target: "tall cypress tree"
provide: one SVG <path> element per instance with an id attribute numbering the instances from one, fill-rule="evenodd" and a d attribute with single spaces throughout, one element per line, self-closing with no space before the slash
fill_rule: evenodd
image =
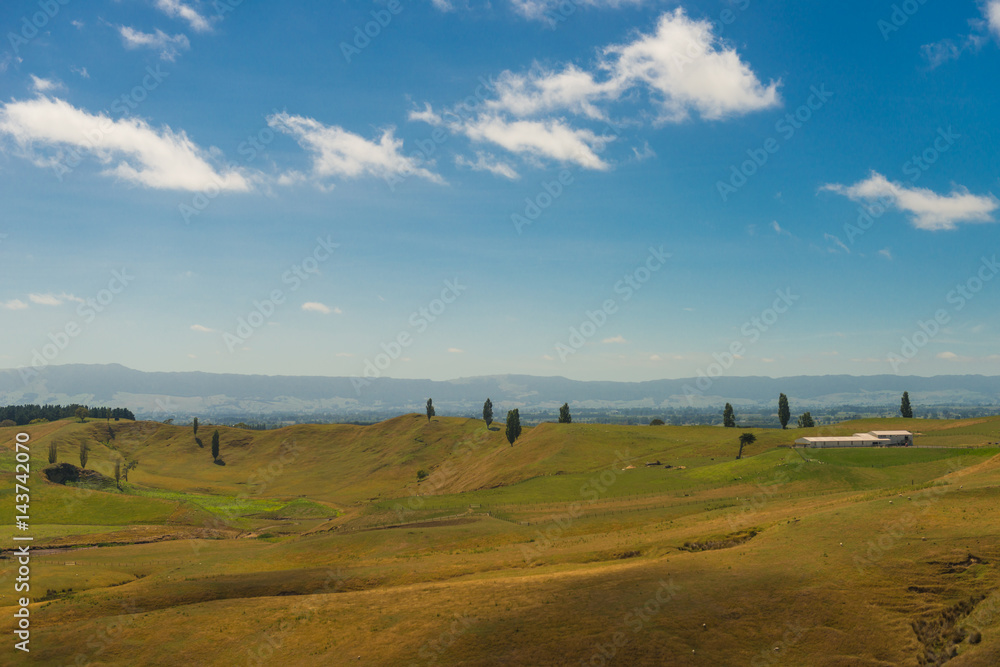
<path id="1" fill-rule="evenodd" d="M 493 420 L 493 405 L 491 399 L 487 398 L 484 404 L 483 409 L 483 418 L 486 423 L 488 430 Z"/>
<path id="2" fill-rule="evenodd" d="M 736 427 L 736 423 L 734 410 L 730 403 L 726 403 L 725 406 L 723 415 L 724 427 Z"/>
<path id="3" fill-rule="evenodd" d="M 432 417 L 436 414 L 431 398 L 428 398 L 426 405 L 426 413 L 428 421 L 430 421 Z"/>
<path id="4" fill-rule="evenodd" d="M 788 428 L 788 420 L 792 418 L 792 412 L 788 407 L 788 397 L 783 394 L 778 397 L 778 419 L 781 423 L 781 428 Z"/>
<path id="5" fill-rule="evenodd" d="M 787 396 L 782 392 L 779 397 L 779 401 L 778 414 L 782 429 L 786 429 L 791 415 Z"/>
<path id="6" fill-rule="evenodd" d="M 908 393 L 908 391 L 904 391 L 902 395 L 900 412 L 903 418 L 912 418 L 913 414 Z"/>
<path id="7" fill-rule="evenodd" d="M 518 409 L 515 409 L 508 411 L 506 426 L 506 436 L 511 446 L 521 434 L 521 428 Z"/>
<path id="8" fill-rule="evenodd" d="M 567 402 L 560 408 L 559 419 L 559 423 L 572 423 L 569 407 Z"/>
<path id="9" fill-rule="evenodd" d="M 211 452 L 212 452 L 213 460 L 218 460 L 219 455 L 220 439 L 219 431 L 215 430 L 212 437 Z"/>

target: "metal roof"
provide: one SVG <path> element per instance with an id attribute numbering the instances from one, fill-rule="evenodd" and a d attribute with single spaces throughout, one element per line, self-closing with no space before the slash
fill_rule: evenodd
<path id="1" fill-rule="evenodd" d="M 843 441 L 858 442 L 862 441 L 869 442 L 880 442 L 884 440 L 875 436 L 854 435 L 852 436 L 827 436 L 805 437 L 798 439 L 814 442 L 832 442 Z"/>

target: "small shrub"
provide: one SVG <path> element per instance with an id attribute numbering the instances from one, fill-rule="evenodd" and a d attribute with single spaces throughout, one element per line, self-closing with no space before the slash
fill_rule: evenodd
<path id="1" fill-rule="evenodd" d="M 665 425 L 665 422 L 661 419 L 656 418 L 656 419 L 651 420 L 650 425 L 651 426 L 660 426 Z"/>
<path id="2" fill-rule="evenodd" d="M 427 478 L 429 475 L 428 471 L 424 469 L 422 469 L 417 472 L 417 477 L 418 481 Z"/>
<path id="3" fill-rule="evenodd" d="M 15 421 L 8 419 L 4 419 L 6 420 L 0 421 L 0 427 L 12 427 L 17 425 Z"/>

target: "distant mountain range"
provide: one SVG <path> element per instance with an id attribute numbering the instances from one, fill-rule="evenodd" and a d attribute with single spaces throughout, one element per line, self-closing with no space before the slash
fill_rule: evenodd
<path id="1" fill-rule="evenodd" d="M 908 390 L 915 405 L 1000 406 L 1000 377 L 972 375 L 922 377 L 889 375 L 859 376 L 734 377 L 675 379 L 638 382 L 576 381 L 564 378 L 521 375 L 482 376 L 443 381 L 382 378 L 359 382 L 357 378 L 220 374 L 197 372 L 142 372 L 116 364 L 103 365 L 63 365 L 40 368 L 24 377 L 23 369 L 0 370 L 0 404 L 43 403 L 75 403 L 128 407 L 140 417 L 156 418 L 244 414 L 378 414 L 423 411 L 427 397 L 432 397 L 439 414 L 478 414 L 488 396 L 501 411 L 516 407 L 526 410 L 554 410 L 565 402 L 578 409 L 685 408 L 721 407 L 726 401 L 744 409 L 774 404 L 780 392 L 787 394 L 797 409 L 817 409 L 838 406 L 898 406 L 901 393 Z"/>

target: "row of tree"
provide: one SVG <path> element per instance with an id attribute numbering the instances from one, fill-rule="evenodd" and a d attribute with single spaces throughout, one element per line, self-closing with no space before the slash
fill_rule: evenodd
<path id="1" fill-rule="evenodd" d="M 519 409 L 508 410 L 506 425 L 506 436 L 511 446 L 520 436 L 522 432 L 520 421 Z M 493 411 L 493 405 L 491 399 L 488 397 L 484 403 L 482 415 L 488 429 L 489 429 L 494 420 Z M 569 407 L 567 402 L 560 408 L 559 419 L 559 423 L 572 423 Z M 428 398 L 426 404 L 426 415 L 429 422 L 436 413 L 432 399 Z"/>
<path id="2" fill-rule="evenodd" d="M 10 425 L 23 426 L 39 420 L 50 421 L 78 417 L 82 408 L 88 416 L 111 419 L 124 419 L 135 420 L 134 414 L 129 410 L 125 408 L 95 407 L 91 408 L 85 405 L 78 404 L 62 405 L 48 405 L 27 404 L 23 405 L 10 405 L 0 407 L 0 422 L 14 422 Z"/>
<path id="3" fill-rule="evenodd" d="M 219 463 L 220 443 L 220 434 L 217 428 L 215 429 L 212 436 L 211 447 L 211 451 L 213 458 L 213 462 Z M 204 446 L 202 440 L 197 435 L 199 427 L 199 421 L 197 417 L 194 417 L 192 422 L 193 436 L 197 445 L 202 449 Z"/>
<path id="4" fill-rule="evenodd" d="M 791 417 L 791 413 L 787 396 L 781 392 L 778 403 L 778 416 L 782 429 L 786 429 Z M 737 424 L 734 409 L 730 403 L 726 403 L 723 412 L 723 427 L 735 428 Z M 909 399 L 908 392 L 904 390 L 901 401 L 900 414 L 905 418 L 912 418 L 913 414 Z M 811 428 L 815 426 L 815 422 L 808 410 L 797 418 L 798 428 Z"/>
<path id="5" fill-rule="evenodd" d="M 782 393 L 779 398 L 779 411 L 778 409 L 779 420 L 784 430 L 787 426 L 790 419 L 790 410 L 787 397 Z M 733 428 L 737 427 L 734 409 L 730 403 L 726 403 L 723 412 L 723 426 L 729 428 Z M 815 426 L 815 422 L 808 410 L 797 418 L 798 428 L 811 428 Z"/>
<path id="6" fill-rule="evenodd" d="M 117 488 L 122 491 L 121 482 L 123 481 L 127 482 L 128 473 L 138 467 L 139 463 L 139 459 L 132 459 L 124 460 L 120 457 L 116 457 L 115 462 L 114 475 Z M 79 444 L 79 458 L 81 470 L 85 470 L 89 459 L 90 446 L 85 442 Z M 55 440 L 49 443 L 48 460 L 49 464 L 57 464 L 59 455 L 58 444 Z"/>

